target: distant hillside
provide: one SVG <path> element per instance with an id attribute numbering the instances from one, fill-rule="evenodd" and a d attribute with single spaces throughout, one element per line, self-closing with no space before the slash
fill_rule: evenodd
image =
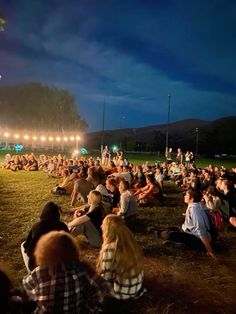
<path id="1" fill-rule="evenodd" d="M 212 121 L 207 121 L 195 119 L 189 119 L 171 123 L 169 126 L 169 147 L 177 148 L 180 147 L 185 151 L 186 150 L 196 151 L 197 133 L 198 131 L 198 153 L 203 154 L 223 153 L 230 154 L 236 154 L 236 116 L 231 117 L 227 117 Z M 139 128 L 129 128 L 114 130 L 108 130 L 104 132 L 104 144 L 111 146 L 115 145 L 125 150 L 134 151 L 157 151 L 164 152 L 166 144 L 166 124 L 160 124 L 162 125 L 157 125 Z M 87 141 L 89 148 L 99 148 L 102 140 L 102 132 L 95 132 L 91 133 L 87 133 Z"/>

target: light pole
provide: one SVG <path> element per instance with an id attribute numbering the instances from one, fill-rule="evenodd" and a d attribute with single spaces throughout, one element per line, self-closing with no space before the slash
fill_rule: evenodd
<path id="1" fill-rule="evenodd" d="M 126 116 L 120 115 L 120 145 L 119 145 L 121 150 L 122 146 L 122 137 L 121 130 L 124 126 L 122 122 L 124 121 L 125 117 Z"/>
<path id="2" fill-rule="evenodd" d="M 102 120 L 102 127 L 101 142 L 101 149 L 100 147 L 101 151 L 101 156 L 102 158 L 102 154 L 104 145 L 104 137 L 105 133 L 104 135 L 105 127 L 105 112 L 106 106 L 105 99 L 103 105 Z"/>
<path id="3" fill-rule="evenodd" d="M 195 128 L 196 136 L 196 144 L 195 155 L 197 156 L 198 155 L 199 141 L 199 129 L 197 128 Z"/>
<path id="4" fill-rule="evenodd" d="M 171 99 L 171 95 L 168 95 L 168 104 L 167 119 L 166 135 L 166 157 L 167 157 L 169 142 L 169 129 L 170 117 L 170 113 Z"/>

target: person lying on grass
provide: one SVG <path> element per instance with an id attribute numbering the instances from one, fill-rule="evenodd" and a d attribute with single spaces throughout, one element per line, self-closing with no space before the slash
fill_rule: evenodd
<path id="1" fill-rule="evenodd" d="M 213 240 L 210 233 L 210 222 L 208 216 L 206 212 L 208 210 L 202 202 L 201 204 L 202 194 L 195 190 L 190 189 L 186 191 L 184 198 L 184 202 L 188 205 L 185 215 L 185 220 L 182 226 L 182 231 L 175 227 L 170 227 L 165 230 L 160 232 L 160 237 L 165 240 L 173 242 L 181 243 L 185 244 L 187 248 L 194 249 L 206 249 L 208 255 L 214 258 L 214 254 L 212 249 L 212 245 Z"/>

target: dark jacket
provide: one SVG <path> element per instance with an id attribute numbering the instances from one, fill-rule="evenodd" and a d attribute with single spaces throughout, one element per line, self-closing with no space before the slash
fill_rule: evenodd
<path id="1" fill-rule="evenodd" d="M 58 206 L 54 203 L 52 202 L 48 202 L 44 207 L 41 214 L 39 222 L 35 223 L 30 231 L 26 240 L 24 244 L 24 247 L 25 251 L 29 257 L 29 269 L 31 270 L 35 268 L 34 256 L 34 252 L 36 245 L 37 242 L 41 236 L 51 231 L 57 230 L 58 231 L 62 230 L 70 232 L 68 230 L 68 229 L 67 225 L 61 221 L 60 220 L 60 210 Z"/>

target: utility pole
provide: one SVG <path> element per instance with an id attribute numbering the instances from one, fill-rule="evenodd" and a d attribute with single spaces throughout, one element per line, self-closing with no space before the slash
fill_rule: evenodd
<path id="1" fill-rule="evenodd" d="M 105 112 L 106 106 L 105 99 L 103 105 L 102 120 L 102 127 L 101 142 L 101 155 L 103 150 L 104 144 L 104 137 L 105 133 L 104 135 L 105 127 Z"/>
<path id="2" fill-rule="evenodd" d="M 170 116 L 170 112 L 171 100 L 171 96 L 169 93 L 168 98 L 168 104 L 167 119 L 166 135 L 166 150 L 165 154 L 167 158 L 167 155 L 169 147 L 168 148 L 169 144 L 169 130 Z"/>
<path id="3" fill-rule="evenodd" d="M 199 144 L 199 129 L 197 128 L 195 129 L 196 135 L 196 144 L 195 155 L 198 156 Z"/>

